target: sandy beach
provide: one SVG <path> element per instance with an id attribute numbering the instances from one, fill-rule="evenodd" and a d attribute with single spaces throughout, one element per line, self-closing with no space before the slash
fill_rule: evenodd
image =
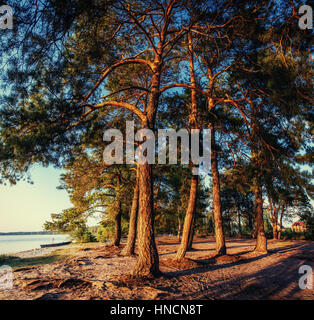
<path id="1" fill-rule="evenodd" d="M 13 290 L 0 290 L 0 299 L 46 299 L 50 300 L 93 299 L 185 299 L 189 300 L 196 299 L 299 299 L 314 300 L 314 290 L 300 290 L 298 283 L 300 276 L 298 272 L 299 267 L 304 264 L 309 265 L 314 269 L 314 243 L 306 241 L 269 241 L 269 253 L 265 255 L 257 255 L 252 252 L 254 245 L 254 240 L 227 240 L 228 255 L 215 259 L 210 258 L 214 254 L 215 243 L 213 239 L 196 239 L 193 251 L 188 252 L 186 259 L 179 264 L 173 260 L 178 244 L 176 237 L 164 237 L 157 240 L 160 257 L 160 268 L 163 273 L 161 277 L 154 279 L 138 279 L 129 275 L 136 262 L 136 257 L 125 257 L 120 255 L 123 245 L 118 248 L 98 243 L 60 247 L 57 252 L 52 248 L 37 249 L 16 254 L 19 258 L 33 257 L 63 252 L 69 254 L 66 259 L 52 263 L 16 268 L 13 273 Z"/>
<path id="2" fill-rule="evenodd" d="M 43 248 L 37 248 L 29 250 L 19 252 L 12 254 L 9 255 L 11 256 L 15 256 L 22 259 L 30 258 L 39 257 L 51 254 L 51 253 L 57 249 L 65 249 L 69 247 L 68 245 L 64 245 L 66 246 L 51 247 Z M 71 247 L 73 247 L 74 248 L 80 246 L 78 245 L 73 244 Z"/>

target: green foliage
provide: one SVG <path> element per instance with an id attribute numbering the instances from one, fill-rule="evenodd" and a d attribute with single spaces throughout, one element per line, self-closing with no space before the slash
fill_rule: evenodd
<path id="1" fill-rule="evenodd" d="M 105 242 L 112 239 L 114 235 L 115 230 L 115 226 L 113 222 L 109 220 L 107 221 L 103 221 L 98 228 L 96 237 L 98 242 Z M 121 230 L 122 236 L 126 236 L 128 232 L 128 222 L 124 219 L 122 219 L 121 224 Z"/>
<path id="2" fill-rule="evenodd" d="M 313 186 L 311 174 L 302 172 L 302 165 L 313 165 L 313 102 L 313 70 L 309 55 L 311 40 L 310 32 L 297 30 L 296 19 L 291 19 L 291 1 L 149 1 L 114 1 L 100 0 L 52 1 L 35 6 L 33 2 L 11 0 L 9 4 L 15 8 L 15 36 L 4 31 L 0 41 L 0 59 L 4 66 L 1 74 L 0 121 L 0 183 L 7 181 L 13 184 L 24 178 L 29 180 L 28 172 L 36 162 L 46 166 L 51 164 L 64 169 L 60 188 L 67 191 L 74 206 L 54 215 L 44 226 L 46 230 L 71 234 L 79 242 L 95 241 L 86 224 L 88 217 L 99 215 L 106 221 L 98 229 L 97 238 L 102 242 L 113 236 L 113 222 L 118 209 L 122 212 L 122 228 L 125 235 L 135 177 L 135 166 L 103 165 L 102 158 L 104 128 L 118 128 L 124 131 L 125 121 L 134 119 L 137 127 L 142 126 L 136 114 L 147 115 L 149 101 L 156 105 L 156 128 L 189 128 L 191 96 L 190 76 L 188 62 L 187 31 L 192 29 L 193 45 L 197 61 L 195 70 L 198 110 L 197 119 L 202 129 L 214 124 L 217 131 L 218 159 L 221 176 L 221 198 L 224 228 L 227 234 L 234 235 L 241 231 L 236 219 L 241 218 L 242 234 L 250 234 L 254 229 L 254 182 L 257 177 L 263 187 L 263 196 L 280 208 L 286 217 L 311 209 L 309 198 L 313 197 Z M 154 191 L 155 229 L 157 233 L 176 233 L 182 228 L 189 195 L 190 168 L 186 166 L 162 166 L 153 167 L 155 179 Z M 203 180 L 199 185 L 195 225 L 197 233 L 206 234 L 213 231 L 212 220 L 203 213 L 211 211 L 211 198 L 207 189 L 209 182 Z M 176 83 L 186 87 L 154 92 Z M 305 219 L 312 234 L 313 219 L 308 215 Z M 174 4 L 171 14 L 165 19 L 162 14 L 168 12 L 170 4 Z M 215 105 L 208 111 L 208 93 Z M 271 226 L 266 219 L 266 232 L 270 234 Z M 159 38 L 164 29 L 169 27 L 169 32 Z M 154 62 L 161 59 L 160 65 L 151 67 Z M 164 51 L 156 54 L 158 47 Z M 166 20 L 165 28 L 160 28 Z"/>
<path id="3" fill-rule="evenodd" d="M 309 231 L 303 232 L 296 232 L 290 229 L 286 229 L 282 231 L 281 235 L 281 239 L 286 240 L 309 240 L 314 241 L 314 236 L 313 232 Z"/>
<path id="4" fill-rule="evenodd" d="M 52 220 L 45 222 L 44 226 L 45 230 L 69 234 L 74 239 L 78 242 L 84 243 L 87 242 L 92 242 L 96 240 L 95 236 L 89 231 L 85 221 L 81 213 L 74 208 L 64 210 L 61 214 L 51 214 Z"/>
<path id="5" fill-rule="evenodd" d="M 114 232 L 114 225 L 113 223 L 105 226 L 104 225 L 100 225 L 97 231 L 97 236 L 96 234 L 97 241 L 101 242 L 105 242 L 113 238 Z"/>
<path id="6" fill-rule="evenodd" d="M 301 215 L 301 220 L 305 223 L 307 230 L 308 237 L 310 237 L 310 239 L 314 241 L 314 211 L 310 209 L 313 209 L 311 208 L 302 212 L 301 211 L 300 217 Z"/>
<path id="7" fill-rule="evenodd" d="M 96 241 L 96 237 L 84 226 L 81 226 L 77 228 L 70 233 L 71 237 L 75 239 L 78 242 L 83 243 L 94 242 Z"/>
<path id="8" fill-rule="evenodd" d="M 264 215 L 264 228 L 265 234 L 268 239 L 273 237 L 273 229 L 270 219 L 268 215 Z"/>
<path id="9" fill-rule="evenodd" d="M 54 263 L 55 262 L 64 260 L 68 258 L 68 256 L 64 254 L 56 254 L 52 253 L 52 254 L 44 256 L 28 258 L 20 258 L 15 256 L 5 255 L 0 255 L 0 265 L 8 265 L 13 268 L 37 265 Z"/>

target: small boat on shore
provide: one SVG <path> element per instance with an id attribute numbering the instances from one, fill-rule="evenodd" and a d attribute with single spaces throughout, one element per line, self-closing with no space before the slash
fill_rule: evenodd
<path id="1" fill-rule="evenodd" d="M 67 241 L 69 242 L 54 243 L 50 244 L 46 244 L 40 245 L 41 248 L 52 247 L 62 246 L 67 245 L 72 243 L 72 241 Z"/>

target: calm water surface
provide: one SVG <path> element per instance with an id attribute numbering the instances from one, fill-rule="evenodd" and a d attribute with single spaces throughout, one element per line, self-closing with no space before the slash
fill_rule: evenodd
<path id="1" fill-rule="evenodd" d="M 17 252 L 29 250 L 39 248 L 41 244 L 46 244 L 57 243 L 71 240 L 68 235 L 0 235 L 0 254 L 16 253 Z"/>

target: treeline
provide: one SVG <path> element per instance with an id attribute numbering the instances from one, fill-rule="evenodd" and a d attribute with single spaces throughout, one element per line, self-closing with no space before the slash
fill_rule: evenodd
<path id="1" fill-rule="evenodd" d="M 0 232 L 0 235 L 53 235 L 58 234 L 57 232 L 41 231 L 37 232 L 5 232 L 7 233 Z"/>
<path id="2" fill-rule="evenodd" d="M 2 58 L 6 65 L 2 80 L 5 90 L 1 101 L 0 126 L 0 153 L 2 181 L 15 183 L 26 176 L 34 162 L 65 168 L 60 187 L 68 191 L 73 207 L 52 215 L 52 221 L 45 223 L 46 230 L 65 232 L 85 241 L 93 240 L 93 236 L 86 226 L 87 218 L 97 214 L 103 217 L 97 236 L 101 239 L 113 238 L 113 245 L 119 246 L 122 234 L 127 234 L 127 244 L 123 250 L 124 254 L 134 254 L 136 242 L 138 257 L 134 275 L 155 276 L 159 273 L 159 259 L 154 233 L 176 233 L 181 241 L 175 258 L 180 261 L 192 246 L 195 233 L 206 235 L 214 230 L 217 256 L 227 254 L 225 235 L 249 235 L 256 239 L 256 252 L 267 253 L 265 226 L 269 221 L 274 238 L 280 238 L 284 220 L 296 214 L 311 227 L 314 217 L 310 200 L 314 196 L 310 170 L 313 163 L 313 62 L 310 50 L 311 30 L 300 30 L 298 10 L 303 1 L 233 1 L 186 1 L 182 0 L 150 1 L 70 0 L 41 3 L 33 0 L 28 3 L 12 1 L 16 18 L 14 36 L 8 33 L 0 38 Z M 211 171 L 203 173 L 201 164 L 179 160 L 177 164 L 133 163 L 128 165 L 103 163 L 104 130 L 112 128 L 121 130 L 124 146 L 127 138 L 126 121 L 134 121 L 135 133 L 140 129 L 149 129 L 157 135 L 157 128 L 188 129 L 190 147 L 193 132 L 211 129 Z M 182 137 L 175 149 L 168 152 L 167 157 L 169 163 L 174 153 L 180 154 Z M 141 142 L 144 157 L 150 157 L 144 143 L 153 137 L 148 135 Z M 124 152 L 124 158 L 133 156 L 132 148 Z M 118 140 L 111 156 L 117 156 Z"/>

